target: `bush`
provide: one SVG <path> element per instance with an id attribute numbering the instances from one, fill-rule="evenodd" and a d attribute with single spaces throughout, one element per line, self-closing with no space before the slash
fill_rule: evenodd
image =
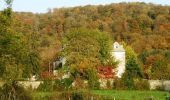
<path id="1" fill-rule="evenodd" d="M 65 78 L 61 80 L 61 82 L 65 89 L 67 89 L 72 85 L 73 81 L 73 79 L 69 78 Z"/>
<path id="2" fill-rule="evenodd" d="M 115 79 L 113 83 L 113 89 L 119 89 L 117 90 L 127 89 L 127 87 L 125 85 L 123 80 L 121 79 Z"/>
<path id="3" fill-rule="evenodd" d="M 107 88 L 107 89 L 111 89 L 112 87 L 111 83 L 108 79 L 106 84 Z"/>
<path id="4" fill-rule="evenodd" d="M 133 76 L 132 78 L 131 73 L 130 71 L 126 71 L 123 75 L 121 79 L 123 81 L 124 87 L 125 85 L 127 89 L 135 89 L 135 86 L 134 81 L 135 77 Z"/>
<path id="5" fill-rule="evenodd" d="M 134 84 L 135 82 L 135 89 L 140 90 L 149 90 L 149 85 L 148 80 L 144 80 L 140 79 L 141 80 L 135 80 Z"/>
<path id="6" fill-rule="evenodd" d="M 165 100 L 170 100 L 170 96 L 165 98 L 167 99 Z"/>
<path id="7" fill-rule="evenodd" d="M 57 90 L 64 90 L 70 88 L 73 82 L 73 79 L 69 78 L 65 78 L 60 80 L 59 79 L 55 80 L 54 89 Z"/>
<path id="8" fill-rule="evenodd" d="M 130 89 L 143 90 L 149 90 L 149 85 L 148 80 L 136 79 L 134 79 L 134 87 L 133 88 L 129 88 L 126 84 L 124 80 L 125 79 L 115 79 L 113 85 L 113 89 L 118 89 L 119 90 L 126 89 Z"/>
<path id="9" fill-rule="evenodd" d="M 57 90 L 61 91 L 59 90 L 63 90 L 67 89 L 72 85 L 73 79 L 69 78 L 65 78 L 60 80 L 59 79 L 55 80 L 46 80 L 42 82 L 44 83 L 41 83 L 37 89 L 39 91 L 43 91 L 44 92 Z"/>
<path id="10" fill-rule="evenodd" d="M 58 78 L 56 81 L 55 79 L 54 85 L 54 89 L 58 91 L 60 91 L 64 89 L 64 87 L 60 80 Z"/>
<path id="11" fill-rule="evenodd" d="M 72 93 L 72 100 L 85 100 L 83 98 L 83 94 L 82 93 L 74 92 L 76 93 Z"/>
<path id="12" fill-rule="evenodd" d="M 49 80 L 45 80 L 44 82 L 43 80 L 43 84 L 42 82 L 37 89 L 39 91 L 47 92 L 48 91 L 53 91 L 53 81 Z"/>
<path id="13" fill-rule="evenodd" d="M 88 84 L 89 88 L 94 89 L 99 89 L 100 87 L 100 83 L 98 79 L 97 72 L 95 69 L 90 69 L 92 70 L 88 70 Z"/>
<path id="14" fill-rule="evenodd" d="M 164 91 L 164 86 L 163 85 L 161 86 L 156 86 L 156 90 L 163 91 Z"/>
<path id="15" fill-rule="evenodd" d="M 19 86 L 17 82 L 15 81 L 11 81 L 13 82 L 9 82 L 3 85 L 3 86 L 0 90 L 0 100 L 31 100 L 32 99 L 30 93 L 31 95 L 31 93 L 23 88 L 24 87 Z"/>

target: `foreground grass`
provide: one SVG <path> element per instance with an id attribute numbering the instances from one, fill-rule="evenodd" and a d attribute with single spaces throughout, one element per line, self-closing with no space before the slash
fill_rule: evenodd
<path id="1" fill-rule="evenodd" d="M 165 100 L 167 96 L 170 96 L 168 92 L 160 91 L 147 91 L 131 90 L 92 90 L 92 93 L 97 95 L 101 95 L 105 96 L 109 98 L 115 98 L 117 100 L 117 99 L 120 100 Z"/>
<path id="2" fill-rule="evenodd" d="M 91 97 L 93 94 L 94 100 L 115 100 L 113 99 L 118 100 L 166 100 L 166 97 L 170 95 L 168 92 L 162 91 L 147 91 L 131 90 L 92 90 L 90 91 Z M 58 95 L 62 94 L 64 91 L 62 92 L 33 92 L 32 94 L 35 99 L 33 100 L 52 100 L 48 98 L 52 97 L 50 96 Z M 83 90 L 83 93 L 89 93 L 89 91 L 85 90 Z M 70 93 L 72 92 L 74 91 L 70 91 Z M 58 98 L 54 99 L 56 100 Z M 77 92 L 79 92 L 78 90 Z M 37 99 L 38 98 L 40 99 Z M 98 99 L 95 99 L 96 98 Z M 106 99 L 103 99 L 104 98 Z"/>

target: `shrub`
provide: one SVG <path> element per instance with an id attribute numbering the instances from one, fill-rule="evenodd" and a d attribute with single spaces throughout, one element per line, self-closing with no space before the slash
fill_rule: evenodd
<path id="1" fill-rule="evenodd" d="M 7 82 L 7 83 L 2 86 L 4 87 L 1 87 L 0 92 L 0 100 L 31 100 L 32 99 L 29 91 L 25 90 L 24 88 L 19 85 L 18 84 L 16 81 L 11 81 L 13 82 Z"/>
<path id="2" fill-rule="evenodd" d="M 37 89 L 39 91 L 43 91 L 44 92 L 57 90 L 61 91 L 59 90 L 63 90 L 67 89 L 72 85 L 73 79 L 69 78 L 66 78 L 62 79 L 61 80 L 59 79 L 53 80 L 55 81 L 51 80 L 46 80 L 42 82 L 44 83 L 41 83 Z"/>
<path id="3" fill-rule="evenodd" d="M 123 75 L 122 79 L 121 79 L 123 82 L 124 86 L 128 87 L 126 88 L 129 89 L 134 89 L 135 87 L 134 83 L 134 79 L 135 78 L 131 77 L 131 75 L 129 71 L 126 71 Z"/>
<path id="4" fill-rule="evenodd" d="M 82 93 L 74 92 L 76 93 L 72 93 L 72 100 L 85 100 L 83 98 L 83 94 Z"/>
<path id="5" fill-rule="evenodd" d="M 58 78 L 56 81 L 55 79 L 54 88 L 54 89 L 60 91 L 64 89 L 64 87 L 60 80 Z"/>
<path id="6" fill-rule="evenodd" d="M 54 89 L 57 90 L 62 90 L 70 88 L 73 82 L 73 79 L 71 78 L 66 78 L 59 80 L 60 79 L 55 80 Z"/>
<path id="7" fill-rule="evenodd" d="M 164 86 L 162 85 L 160 86 L 156 86 L 156 90 L 163 91 L 164 91 Z"/>
<path id="8" fill-rule="evenodd" d="M 65 89 L 67 89 L 72 85 L 73 81 L 73 79 L 69 78 L 65 78 L 61 80 L 61 82 L 63 85 Z"/>
<path id="9" fill-rule="evenodd" d="M 107 88 L 107 89 L 111 89 L 112 87 L 111 83 L 108 79 L 106 84 Z"/>
<path id="10" fill-rule="evenodd" d="M 113 89 L 119 89 L 117 90 L 127 89 L 127 87 L 125 85 L 123 80 L 121 79 L 115 79 L 113 83 Z"/>
<path id="11" fill-rule="evenodd" d="M 94 89 L 99 89 L 100 87 L 100 83 L 98 79 L 97 72 L 95 69 L 90 69 L 92 70 L 88 70 L 88 84 L 89 88 Z"/>
<path id="12" fill-rule="evenodd" d="M 140 79 L 141 80 L 135 80 L 134 84 L 135 82 L 135 89 L 140 90 L 149 90 L 149 85 L 148 80 L 144 80 Z"/>
<path id="13" fill-rule="evenodd" d="M 43 80 L 43 84 L 42 82 L 37 89 L 39 91 L 47 92 L 48 91 L 53 91 L 53 81 L 49 80 L 45 80 L 44 82 Z"/>

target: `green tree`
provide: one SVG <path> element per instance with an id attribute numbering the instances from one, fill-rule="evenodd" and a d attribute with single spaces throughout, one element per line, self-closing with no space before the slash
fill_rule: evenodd
<path id="1" fill-rule="evenodd" d="M 37 54 L 39 53 L 35 52 L 35 45 L 31 44 L 36 39 L 31 39 L 25 36 L 24 34 L 16 32 L 13 26 L 14 25 L 13 14 L 11 7 L 11 5 L 12 1 L 8 0 L 6 2 L 8 6 L 7 8 L 3 10 L 0 14 L 0 53 L 0 65 L 1 77 L 8 80 L 15 80 L 22 77 L 24 73 L 22 72 L 27 69 L 27 66 L 31 67 L 27 71 L 27 73 L 32 74 L 38 71 L 38 67 Z M 34 37 L 36 36 L 31 36 Z"/>
<path id="2" fill-rule="evenodd" d="M 83 68 L 96 67 L 96 66 L 101 64 L 103 65 L 107 63 L 111 59 L 110 50 L 111 52 L 112 43 L 110 38 L 107 34 L 107 33 L 100 32 L 95 30 L 86 30 L 80 29 L 76 30 L 77 29 L 73 30 L 65 36 L 64 47 L 64 54 L 67 60 L 68 65 L 71 66 L 73 65 L 74 66 L 78 68 Z"/>
<path id="3" fill-rule="evenodd" d="M 17 77 L 19 73 L 15 72 L 20 69 L 20 65 L 19 65 L 15 56 L 15 53 L 17 53 L 19 48 L 18 44 L 19 42 L 19 38 L 15 33 L 12 28 L 12 21 L 13 23 L 12 16 L 12 9 L 9 7 L 3 10 L 0 14 L 0 39 L 1 37 L 0 42 L 0 55 L 1 63 L 0 61 L 1 68 L 1 72 L 3 72 L 2 76 L 3 76 L 9 79 L 12 78 Z M 10 4 L 10 2 L 6 1 L 7 5 L 11 5 Z"/>
<path id="4" fill-rule="evenodd" d="M 126 69 L 125 73 L 123 77 L 125 84 L 129 89 L 133 89 L 135 88 L 134 83 L 135 79 L 137 79 L 143 77 L 143 75 L 140 65 L 138 61 L 137 56 L 133 49 L 129 46 L 127 46 L 125 47 L 126 53 Z"/>
<path id="5" fill-rule="evenodd" d="M 12 6 L 12 4 L 13 0 L 4 0 L 8 8 L 11 8 Z"/>
<path id="6" fill-rule="evenodd" d="M 96 30 L 95 30 L 76 29 L 71 31 L 65 36 L 64 45 L 64 57 L 65 57 L 67 62 L 66 65 L 69 66 L 70 69 L 72 74 L 75 78 L 78 77 L 89 79 L 89 81 L 91 81 L 98 76 L 94 75 L 93 74 L 98 74 L 96 73 L 96 67 L 100 65 L 107 64 L 115 64 L 110 62 L 112 61 L 113 62 L 113 59 L 111 59 L 110 51 L 112 49 L 110 49 L 112 45 L 111 40 L 107 34 Z M 91 75 L 90 72 L 95 72 Z M 94 84 L 92 85 L 95 86 Z M 97 82 L 93 82 L 95 83 Z"/>
<path id="7" fill-rule="evenodd" d="M 38 41 L 37 37 L 38 38 L 37 34 L 38 36 L 38 33 L 30 33 L 29 35 L 28 33 L 26 37 L 25 37 L 27 41 L 26 42 L 25 47 L 24 49 L 26 50 L 21 52 L 25 52 L 25 56 L 24 54 L 25 57 L 23 59 L 24 68 L 23 73 L 23 77 L 27 77 L 28 78 L 32 76 L 33 75 L 39 75 L 40 71 L 40 60 L 39 51 L 37 47 L 38 47 L 39 43 L 37 43 Z"/>

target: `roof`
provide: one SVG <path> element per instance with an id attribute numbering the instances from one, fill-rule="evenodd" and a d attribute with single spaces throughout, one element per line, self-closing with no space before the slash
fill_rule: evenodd
<path id="1" fill-rule="evenodd" d="M 125 52 L 125 48 L 124 50 L 123 45 L 120 45 L 118 42 L 114 42 L 113 47 L 113 51 L 116 52 Z"/>

